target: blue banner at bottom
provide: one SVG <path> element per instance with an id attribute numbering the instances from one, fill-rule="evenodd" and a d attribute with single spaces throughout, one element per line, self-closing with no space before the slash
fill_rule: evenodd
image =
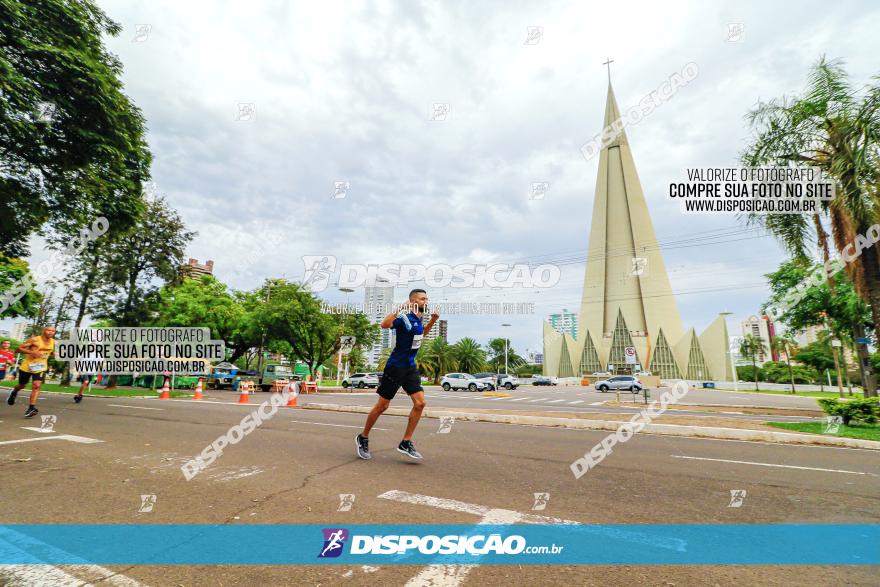
<path id="1" fill-rule="evenodd" d="M 0 564 L 213 565 L 395 564 L 536 564 L 744 565 L 880 565 L 880 525 L 528 525 L 188 525 L 0 525 Z"/>

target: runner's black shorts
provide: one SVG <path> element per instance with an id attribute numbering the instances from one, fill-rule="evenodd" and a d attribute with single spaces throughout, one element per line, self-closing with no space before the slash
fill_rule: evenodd
<path id="1" fill-rule="evenodd" d="M 44 381 L 46 372 L 32 373 L 21 370 L 19 370 L 19 385 L 25 385 L 32 379 L 35 381 Z"/>
<path id="2" fill-rule="evenodd" d="M 382 397 L 388 400 L 393 399 L 401 386 L 410 395 L 422 391 L 421 378 L 417 367 L 413 366 L 398 367 L 386 365 L 380 384 L 377 389 L 377 393 Z"/>

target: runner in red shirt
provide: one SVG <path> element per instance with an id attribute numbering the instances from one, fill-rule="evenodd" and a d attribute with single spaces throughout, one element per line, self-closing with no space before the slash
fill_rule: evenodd
<path id="1" fill-rule="evenodd" d="M 0 345 L 0 382 L 6 379 L 7 370 L 13 369 L 15 364 L 15 355 L 10 349 L 10 340 L 4 340 Z"/>

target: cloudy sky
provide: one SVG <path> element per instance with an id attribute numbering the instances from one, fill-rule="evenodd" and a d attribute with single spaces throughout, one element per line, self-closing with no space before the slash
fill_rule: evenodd
<path id="1" fill-rule="evenodd" d="M 612 81 L 622 111 L 635 104 L 688 62 L 698 63 L 700 76 L 627 133 L 684 323 L 701 330 L 723 310 L 731 310 L 738 321 L 757 311 L 767 292 L 762 276 L 786 257 L 772 239 L 749 231 L 732 216 L 684 216 L 665 195 L 668 182 L 681 178 L 686 167 L 734 165 L 749 135 L 743 115 L 759 100 L 795 93 L 803 87 L 808 67 L 823 54 L 844 60 L 855 83 L 862 84 L 880 72 L 880 8 L 869 2 L 737 2 L 713 7 L 704 2 L 334 2 L 143 2 L 99 0 L 101 7 L 125 29 L 107 44 L 123 61 L 126 90 L 147 116 L 156 187 L 199 234 L 187 251 L 193 258 L 214 260 L 216 276 L 237 288 L 253 288 L 269 276 L 302 277 L 302 255 L 333 255 L 342 263 L 496 263 L 564 261 L 560 285 L 549 290 L 450 290 L 429 293 L 446 300 L 535 302 L 535 315 L 450 317 L 450 339 L 471 336 L 484 343 L 507 321 L 516 349 L 539 349 L 542 317 L 579 304 L 598 160 L 585 161 L 578 148 L 601 130 L 607 81 L 603 60 L 612 57 Z M 531 182 L 549 182 L 544 200 L 529 199 Z M 436 103 L 450 105 L 445 121 L 430 120 Z M 346 198 L 334 198 L 335 183 L 349 183 Z M 741 38 L 730 41 L 729 26 L 742 24 Z M 335 302 L 345 298 L 332 288 L 321 295 Z M 529 27 L 542 27 L 540 37 L 527 43 Z M 240 121 L 241 104 L 252 105 L 253 115 Z"/>

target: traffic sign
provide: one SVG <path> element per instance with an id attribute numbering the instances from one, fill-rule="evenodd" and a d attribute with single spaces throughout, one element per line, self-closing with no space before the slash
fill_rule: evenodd
<path id="1" fill-rule="evenodd" d="M 870 339 L 867 337 L 859 337 L 855 339 L 856 344 L 866 345 L 870 344 Z"/>
<path id="2" fill-rule="evenodd" d="M 341 355 L 346 355 L 350 353 L 356 341 L 356 336 L 340 336 L 340 347 L 339 351 Z"/>
<path id="3" fill-rule="evenodd" d="M 626 364 L 630 364 L 632 365 L 636 364 L 636 354 L 635 347 L 625 347 L 625 354 Z"/>

